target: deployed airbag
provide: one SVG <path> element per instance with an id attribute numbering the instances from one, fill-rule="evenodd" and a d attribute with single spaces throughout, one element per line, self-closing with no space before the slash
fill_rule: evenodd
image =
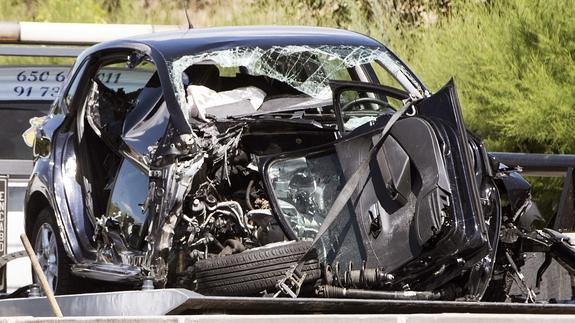
<path id="1" fill-rule="evenodd" d="M 208 114 L 213 115 L 217 118 L 227 117 L 231 115 L 246 114 L 256 111 L 262 104 L 265 97 L 266 93 L 260 89 L 252 86 L 239 88 L 227 91 L 217 92 L 207 87 L 199 85 L 189 85 L 186 90 L 187 94 L 187 100 L 191 117 L 197 118 L 205 121 Z M 222 106 L 226 106 L 227 109 L 217 109 Z M 238 106 L 242 108 L 237 109 Z"/>

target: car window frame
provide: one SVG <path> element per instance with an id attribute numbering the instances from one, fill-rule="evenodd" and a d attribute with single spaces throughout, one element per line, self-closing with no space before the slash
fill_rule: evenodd
<path id="1" fill-rule="evenodd" d="M 77 89 L 73 105 L 76 107 L 70 111 L 74 118 L 74 122 L 76 126 L 76 131 L 78 134 L 77 138 L 79 141 L 81 137 L 79 133 L 84 131 L 86 126 L 84 121 L 85 115 L 85 103 L 87 98 L 91 92 L 91 82 L 86 82 L 96 76 L 98 72 L 102 67 L 115 61 L 120 61 L 132 54 L 137 54 L 144 55 L 148 61 L 154 65 L 158 74 L 158 64 L 151 55 L 141 50 L 132 48 L 107 48 L 93 54 L 83 62 L 88 68 L 80 75 L 76 75 L 81 78 L 82 87 Z M 146 161 L 145 157 L 124 144 L 116 153 L 129 160 L 145 173 L 149 172 L 149 161 Z M 161 81 L 160 76 L 160 87 L 164 98 L 166 93 L 164 85 Z M 167 124 L 166 131 L 169 128 Z"/>
<path id="2" fill-rule="evenodd" d="M 88 63 L 92 57 L 86 57 L 79 63 L 73 67 L 72 67 L 67 76 L 67 81 L 65 85 L 64 90 L 52 106 L 48 115 L 55 116 L 53 115 L 67 114 L 74 111 L 70 109 L 70 108 L 77 99 L 78 95 L 78 91 L 81 87 L 83 77 L 87 74 Z M 66 104 L 66 98 L 74 84 L 76 84 L 73 96 L 70 105 Z"/>

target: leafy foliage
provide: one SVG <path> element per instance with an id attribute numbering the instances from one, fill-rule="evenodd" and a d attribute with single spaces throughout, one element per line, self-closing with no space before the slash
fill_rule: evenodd
<path id="1" fill-rule="evenodd" d="M 418 29 L 415 33 L 402 33 L 407 39 L 392 38 L 390 43 L 398 45 L 400 56 L 407 59 L 416 72 L 433 89 L 439 88 L 452 74 L 455 78 L 464 110 L 467 126 L 483 138 L 490 150 L 542 153 L 575 153 L 575 132 L 572 127 L 575 116 L 575 16 L 575 9 L 569 0 L 545 1 L 516 1 L 484 3 L 469 3 L 456 9 L 445 19 Z M 553 180 L 532 179 L 536 198 L 542 210 L 548 214 L 557 200 L 561 181 Z"/>

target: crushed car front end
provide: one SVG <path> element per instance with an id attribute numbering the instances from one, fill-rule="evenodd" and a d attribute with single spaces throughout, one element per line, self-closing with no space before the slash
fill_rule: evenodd
<path id="1" fill-rule="evenodd" d="M 398 291 L 433 291 L 437 297 L 481 299 L 489 281 L 496 241 L 490 241 L 479 189 L 493 174 L 487 162 L 474 159 L 452 83 L 432 97 L 406 67 L 382 46 L 318 45 L 286 45 L 267 48 L 240 46 L 179 57 L 168 64 L 179 107 L 192 130 L 189 134 L 173 136 L 156 150 L 152 160 L 182 169 L 157 180 L 156 187 L 172 182 L 175 186 L 165 187 L 166 195 L 179 198 L 168 203 L 172 218 L 151 231 L 164 234 L 159 250 L 176 248 L 188 258 L 177 277 L 201 292 L 219 294 L 216 285 L 197 269 L 231 254 L 249 253 L 269 244 L 295 240 L 305 245 L 306 252 L 293 259 L 313 254 L 322 281 L 315 293 L 334 296 L 344 288 Z M 338 213 L 333 215 L 334 203 L 356 169 L 367 169 Z M 382 131 L 396 110 L 408 103 L 413 106 L 382 138 Z M 226 275 L 235 276 L 220 270 L 223 275 L 211 278 L 226 286 Z M 274 283 L 256 292 L 273 292 Z M 392 81 L 396 88 L 381 83 L 378 78 Z M 174 238 L 165 239 L 165 232 L 174 232 Z M 174 147 L 185 147 L 180 153 L 174 152 Z M 238 94 L 238 89 L 246 90 L 249 94 Z M 473 163 L 480 163 L 477 175 Z M 169 178 L 176 175 L 180 176 L 178 182 Z M 231 70 L 237 74 L 222 77 Z M 319 278 L 313 272 L 308 277 Z"/>

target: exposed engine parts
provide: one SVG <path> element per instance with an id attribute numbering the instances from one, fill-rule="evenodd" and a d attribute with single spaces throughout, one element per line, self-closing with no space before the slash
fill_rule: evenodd
<path id="1" fill-rule="evenodd" d="M 224 255 L 240 252 L 246 250 L 245 246 L 252 247 L 257 244 L 254 233 L 255 227 L 249 223 L 247 216 L 239 202 L 235 201 L 219 201 L 211 192 L 215 188 L 209 183 L 204 183 L 195 195 L 187 200 L 187 207 L 184 208 L 185 212 L 182 216 L 183 223 L 182 224 L 185 228 L 182 239 L 185 239 L 185 246 L 191 250 L 191 255 L 192 261 L 203 258 L 204 259 L 208 258 L 208 254 L 212 253 Z M 199 251 L 203 249 L 203 253 Z"/>
<path id="2" fill-rule="evenodd" d="M 242 127 L 231 127 L 221 133 L 214 127 L 204 129 L 204 140 L 209 148 L 205 150 L 204 166 L 191 184 L 193 188 L 183 201 L 182 212 L 174 234 L 174 247 L 183 257 L 185 264 L 182 268 L 190 268 L 199 260 L 238 254 L 247 250 L 286 239 L 283 233 L 279 228 L 271 211 L 268 199 L 264 192 L 260 175 L 249 155 L 238 147 L 240 142 Z M 194 272 L 187 269 L 183 273 Z"/>

